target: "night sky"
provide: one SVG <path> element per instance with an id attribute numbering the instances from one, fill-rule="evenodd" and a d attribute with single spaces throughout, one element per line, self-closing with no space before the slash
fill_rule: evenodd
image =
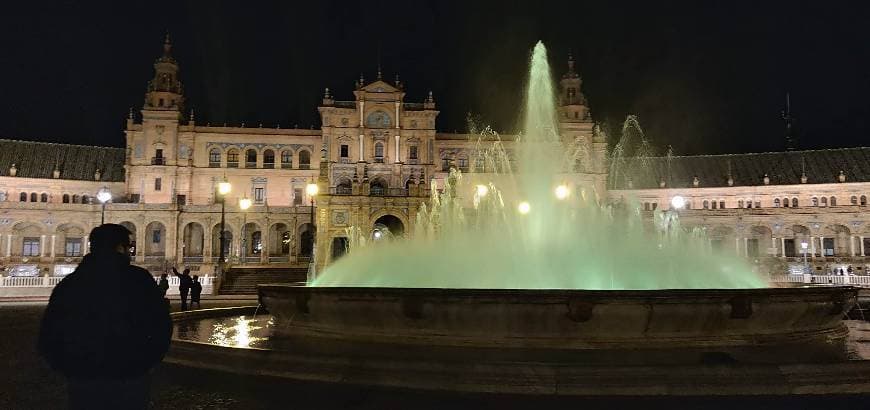
<path id="1" fill-rule="evenodd" d="M 662 152 L 670 144 L 677 154 L 775 151 L 784 149 L 784 127 L 780 114 L 788 90 L 802 149 L 868 145 L 870 100 L 870 17 L 868 2 L 800 1 L 637 2 L 641 5 L 611 1 L 467 1 L 342 1 L 312 0 L 304 2 L 63 2 L 16 2 L 5 5 L 0 21 L 3 48 L 0 67 L 0 137 L 122 147 L 124 119 L 130 106 L 140 109 L 154 59 L 160 55 L 164 32 L 171 32 L 189 107 L 195 109 L 198 123 L 257 126 L 319 126 L 316 108 L 326 86 L 341 100 L 351 100 L 354 80 L 363 72 L 367 80 L 374 79 L 379 59 L 386 79 L 392 80 L 398 71 L 406 85 L 407 102 L 420 102 L 431 88 L 441 113 L 436 124 L 440 132 L 465 131 L 468 112 L 504 132 L 515 131 L 530 49 L 539 38 L 548 45 L 555 75 L 563 74 L 568 50 L 573 50 L 595 120 L 617 131 L 627 114 L 637 114 L 649 138 Z"/>

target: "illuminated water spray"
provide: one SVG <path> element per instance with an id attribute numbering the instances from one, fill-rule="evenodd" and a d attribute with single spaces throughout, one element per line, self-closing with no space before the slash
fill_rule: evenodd
<path id="1" fill-rule="evenodd" d="M 472 163 L 479 161 L 492 173 L 463 175 L 451 170 L 440 194 L 433 183 L 431 200 L 417 212 L 413 232 L 404 240 L 384 240 L 367 229 L 349 228 L 350 254 L 327 268 L 314 282 L 313 286 L 434 287 L 439 288 L 591 289 L 730 288 L 750 288 L 767 286 L 744 261 L 733 255 L 714 254 L 701 230 L 686 231 L 680 226 L 676 211 L 655 211 L 652 228 L 645 229 L 637 204 L 623 203 L 621 207 L 602 204 L 593 186 L 570 180 L 565 168 L 586 154 L 575 148 L 567 147 L 559 134 L 556 100 L 545 47 L 539 41 L 532 53 L 526 95 L 523 132 L 510 153 L 495 133 L 485 129 Z M 635 118 L 629 117 L 610 160 L 611 178 L 630 180 L 632 172 L 646 172 L 627 168 L 626 156 L 644 156 L 650 151 Z"/>

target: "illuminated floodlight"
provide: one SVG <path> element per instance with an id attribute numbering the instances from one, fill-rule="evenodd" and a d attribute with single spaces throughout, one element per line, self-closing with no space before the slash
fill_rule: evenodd
<path id="1" fill-rule="evenodd" d="M 104 186 L 97 194 L 97 198 L 99 202 L 104 203 L 108 202 L 112 197 L 111 192 L 105 187 Z"/>
<path id="2" fill-rule="evenodd" d="M 223 181 L 218 184 L 218 190 L 219 194 L 223 196 L 227 194 L 231 191 L 231 185 L 225 178 Z"/>
<path id="3" fill-rule="evenodd" d="M 381 231 L 379 230 L 375 230 L 373 234 L 374 239 L 378 240 L 382 238 L 383 235 Z"/>
<path id="4" fill-rule="evenodd" d="M 319 190 L 318 185 L 314 183 L 308 183 L 306 187 L 306 193 L 310 196 L 316 196 Z"/>
<path id="5" fill-rule="evenodd" d="M 674 209 L 682 209 L 684 208 L 686 204 L 686 200 L 684 197 L 677 195 L 678 196 L 674 196 L 671 200 L 671 204 Z"/>

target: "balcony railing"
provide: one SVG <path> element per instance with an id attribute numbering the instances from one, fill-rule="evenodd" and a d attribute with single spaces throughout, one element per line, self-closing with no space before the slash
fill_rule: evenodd
<path id="1" fill-rule="evenodd" d="M 221 163 L 219 162 L 209 162 L 209 168 L 219 168 L 221 167 Z"/>
<path id="2" fill-rule="evenodd" d="M 303 164 L 299 164 L 299 169 L 304 170 L 309 170 L 310 168 L 310 164 L 308 163 L 301 163 Z"/>
<path id="3" fill-rule="evenodd" d="M 401 197 L 408 196 L 408 190 L 403 188 L 385 188 L 377 186 L 372 186 L 370 189 L 370 196 L 378 196 L 397 197 Z"/>
<path id="4" fill-rule="evenodd" d="M 330 191 L 331 191 L 330 194 L 335 195 L 352 195 L 352 187 L 342 186 L 335 186 L 337 187 L 332 187 Z"/>
<path id="5" fill-rule="evenodd" d="M 340 157 L 339 159 L 339 163 L 344 164 L 348 164 L 351 162 L 349 157 Z"/>
<path id="6" fill-rule="evenodd" d="M 257 161 L 246 161 L 245 163 L 245 167 L 248 168 L 256 168 L 257 163 L 255 162 Z"/>
<path id="7" fill-rule="evenodd" d="M 201 256 L 185 256 L 182 258 L 183 262 L 188 263 L 202 263 L 204 259 L 204 257 L 200 255 Z"/>
<path id="8" fill-rule="evenodd" d="M 269 256 L 268 259 L 269 263 L 274 263 L 289 262 L 289 256 L 287 255 L 277 255 L 273 256 Z"/>
<path id="9" fill-rule="evenodd" d="M 384 157 L 375 157 L 373 161 L 375 163 L 383 163 L 385 162 Z"/>
<path id="10" fill-rule="evenodd" d="M 263 168 L 268 169 L 274 169 L 275 167 L 275 163 L 273 162 L 264 162 L 263 167 Z"/>
<path id="11" fill-rule="evenodd" d="M 227 167 L 230 168 L 238 168 L 239 164 L 239 162 L 237 161 L 228 161 L 227 163 Z"/>
<path id="12" fill-rule="evenodd" d="M 284 169 L 292 169 L 292 163 L 284 162 L 285 163 L 281 163 L 281 168 Z"/>
<path id="13" fill-rule="evenodd" d="M 151 165 L 165 165 L 165 158 L 161 157 L 152 157 L 151 160 Z"/>

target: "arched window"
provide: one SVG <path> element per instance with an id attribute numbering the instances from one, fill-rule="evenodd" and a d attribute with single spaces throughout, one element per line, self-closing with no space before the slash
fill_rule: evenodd
<path id="1" fill-rule="evenodd" d="M 384 146 L 382 142 L 377 142 L 374 146 L 374 152 L 375 162 L 383 162 L 384 152 Z"/>
<path id="2" fill-rule="evenodd" d="M 778 207 L 777 208 L 781 206 L 781 202 L 779 198 L 775 198 L 774 201 L 774 207 Z M 788 205 L 786 205 L 787 208 Z M 787 204 L 787 202 L 785 203 Z"/>
<path id="3" fill-rule="evenodd" d="M 221 150 L 218 148 L 212 148 L 209 152 L 209 167 L 220 167 L 221 165 L 221 158 L 222 160 Z"/>
<path id="4" fill-rule="evenodd" d="M 811 205 L 814 207 L 818 207 L 819 205 L 819 201 L 817 197 L 812 197 L 811 201 Z"/>
<path id="5" fill-rule="evenodd" d="M 799 206 L 798 198 L 794 197 L 796 198 L 792 198 L 792 207 L 795 208 Z"/>
<path id="6" fill-rule="evenodd" d="M 828 203 L 828 201 L 827 197 L 821 197 L 820 201 L 820 205 L 823 207 L 826 207 Z"/>
<path id="7" fill-rule="evenodd" d="M 76 194 L 74 194 L 72 198 L 72 203 L 76 204 L 80 203 L 80 197 Z"/>
<path id="8" fill-rule="evenodd" d="M 40 202 L 48 202 L 48 194 L 46 193 L 42 193 L 40 196 Z"/>
<path id="9" fill-rule="evenodd" d="M 836 197 L 832 196 L 831 196 L 829 200 L 829 205 L 833 207 L 838 205 L 837 204 Z"/>
<path id="10" fill-rule="evenodd" d="M 370 196 L 385 196 L 387 192 L 387 185 L 385 181 L 379 178 L 377 178 L 371 182 L 370 189 Z"/>
<path id="11" fill-rule="evenodd" d="M 247 150 L 246 151 L 246 161 L 245 167 L 248 168 L 256 168 L 257 162 L 257 151 L 253 149 L 249 149 Z"/>
<path id="12" fill-rule="evenodd" d="M 299 168 L 302 169 L 310 169 L 310 152 L 306 150 L 303 150 L 299 152 Z"/>
<path id="13" fill-rule="evenodd" d="M 30 202 L 36 202 L 38 201 L 37 197 L 37 193 L 31 193 L 30 196 Z"/>
<path id="14" fill-rule="evenodd" d="M 785 207 L 789 207 L 790 205 L 789 200 L 790 202 L 789 198 L 783 198 L 782 200 L 784 208 Z"/>
<path id="15" fill-rule="evenodd" d="M 273 150 L 269 149 L 268 149 L 264 151 L 264 158 L 263 160 L 264 164 L 264 168 L 274 168 L 275 162 L 275 155 Z"/>
<path id="16" fill-rule="evenodd" d="M 227 167 L 238 167 L 239 159 L 239 153 L 238 149 L 234 148 L 231 148 L 227 153 Z"/>
<path id="17" fill-rule="evenodd" d="M 352 183 L 350 179 L 346 178 L 342 178 L 336 187 L 336 194 L 341 195 L 348 195 L 352 194 Z"/>
<path id="18" fill-rule="evenodd" d="M 866 206 L 867 204 L 867 198 L 865 195 L 861 195 L 860 198 L 860 205 L 862 206 Z"/>
<path id="19" fill-rule="evenodd" d="M 20 194 L 20 202 L 27 202 L 27 193 L 23 192 L 21 193 Z"/>
<path id="20" fill-rule="evenodd" d="M 702 204 L 702 208 L 705 209 L 709 209 L 709 201 L 707 200 L 703 200 Z M 742 201 L 741 202 L 742 204 Z"/>
<path id="21" fill-rule="evenodd" d="M 366 126 L 370 128 L 389 128 L 391 123 L 391 119 L 389 115 L 384 111 L 377 110 L 371 113 L 367 116 L 366 121 Z"/>
<path id="22" fill-rule="evenodd" d="M 70 203 L 70 198 L 69 194 L 63 194 L 62 199 L 62 203 Z"/>
<path id="23" fill-rule="evenodd" d="M 288 169 L 292 168 L 292 151 L 286 150 L 285 150 L 281 152 L 281 168 Z"/>
<path id="24" fill-rule="evenodd" d="M 83 195 L 81 200 L 82 204 L 90 204 L 90 197 L 87 195 Z"/>
<path id="25" fill-rule="evenodd" d="M 853 195 L 853 196 L 850 197 L 850 204 L 853 205 L 857 205 L 858 203 L 858 197 Z"/>

